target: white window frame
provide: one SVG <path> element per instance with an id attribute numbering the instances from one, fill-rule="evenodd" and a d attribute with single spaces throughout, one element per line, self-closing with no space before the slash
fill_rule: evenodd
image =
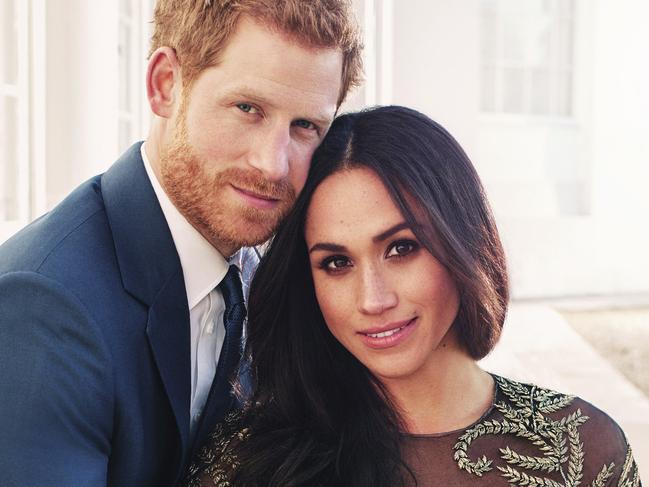
<path id="1" fill-rule="evenodd" d="M 153 0 L 124 0 L 130 7 L 131 15 L 123 11 L 121 1 L 118 16 L 119 20 L 118 29 L 118 38 L 121 42 L 119 31 L 124 28 L 130 31 L 130 44 L 125 47 L 126 51 L 119 52 L 120 57 L 127 54 L 129 62 L 126 68 L 126 85 L 122 83 L 122 72 L 120 76 L 118 118 L 118 142 L 120 152 L 124 151 L 134 142 L 144 137 L 149 126 L 148 107 L 145 90 L 145 79 L 147 62 L 146 58 L 148 51 L 151 34 L 150 29 L 154 5 Z M 124 90 L 128 90 L 130 94 L 129 106 L 125 109 L 121 105 L 121 97 Z M 122 137 L 121 124 L 129 124 L 128 136 Z M 123 64 L 119 62 L 120 70 Z"/>
<path id="2" fill-rule="evenodd" d="M 573 0 L 571 15 L 569 19 L 572 23 L 572 40 L 571 45 L 572 51 L 570 67 L 560 66 L 556 59 L 558 51 L 556 32 L 551 33 L 551 43 L 552 59 L 549 66 L 551 75 L 549 92 L 550 98 L 549 105 L 553 108 L 546 113 L 534 113 L 531 109 L 531 101 L 530 92 L 532 67 L 526 66 L 512 65 L 503 59 L 503 42 L 504 38 L 502 16 L 497 16 L 496 57 L 494 63 L 481 57 L 481 77 L 483 68 L 489 66 L 496 70 L 494 92 L 494 108 L 490 110 L 484 110 L 484 94 L 480 93 L 480 112 L 483 117 L 507 120 L 525 119 L 529 120 L 548 121 L 571 124 L 575 124 L 576 101 L 575 96 L 577 53 L 576 36 L 578 0 Z M 512 67 L 517 67 L 524 70 L 523 97 L 523 110 L 514 112 L 508 112 L 504 110 L 503 88 L 504 84 L 503 77 L 504 70 Z M 571 81 L 569 97 L 570 101 L 569 109 L 567 114 L 558 113 L 557 104 L 558 91 L 556 73 L 560 70 L 568 70 L 571 74 Z M 498 6 L 509 0 L 495 0 Z M 555 7 L 563 0 L 551 0 Z M 498 11 L 502 11 L 502 8 L 498 7 Z"/>
<path id="3" fill-rule="evenodd" d="M 3 46 L 4 49 L 15 48 L 17 56 L 17 75 L 15 84 L 0 84 L 0 96 L 14 97 L 17 103 L 16 120 L 16 130 L 17 134 L 16 147 L 16 156 L 17 172 L 15 181 L 17 198 L 17 218 L 0 220 L 0 243 L 5 240 L 28 222 L 31 216 L 30 165 L 30 149 L 29 144 L 30 116 L 30 2 L 19 0 L 7 0 L 14 2 L 15 23 L 17 28 L 17 46 Z"/>
<path id="4" fill-rule="evenodd" d="M 31 190 L 30 221 L 47 211 L 46 116 L 47 107 L 46 100 L 47 83 L 46 68 L 46 0 L 28 0 L 31 7 L 30 16 L 30 115 L 30 128 L 29 132 L 30 146 L 30 184 Z"/>
<path id="5" fill-rule="evenodd" d="M 362 53 L 365 78 L 363 83 L 351 92 L 341 107 L 339 113 L 359 110 L 365 107 L 380 104 L 387 105 L 392 103 L 393 95 L 393 44 L 394 0 L 353 0 L 354 12 L 362 28 L 364 48 Z"/>

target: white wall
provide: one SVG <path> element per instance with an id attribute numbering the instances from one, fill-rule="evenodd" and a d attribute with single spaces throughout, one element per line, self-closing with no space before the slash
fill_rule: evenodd
<path id="1" fill-rule="evenodd" d="M 443 0 L 408 0 L 394 2 L 394 29 L 392 99 L 393 103 L 407 106 L 420 110 L 446 127 L 469 153 L 474 151 L 477 127 L 474 122 L 479 101 L 478 66 L 478 37 L 479 33 L 478 14 L 478 0 L 449 1 Z"/>
<path id="2" fill-rule="evenodd" d="M 594 48 L 597 53 L 593 69 L 593 180 L 593 192 L 594 212 L 599 215 L 622 219 L 626 216 L 639 218 L 628 225 L 643 231 L 643 237 L 647 238 L 649 205 L 649 194 L 647 186 L 649 182 L 649 30 L 646 23 L 649 18 L 649 3 L 644 0 L 620 0 L 615 2 L 599 0 L 595 20 L 596 35 Z M 649 270 L 649 257 L 645 262 L 645 270 Z M 639 236 L 634 230 L 629 236 Z"/>
<path id="3" fill-rule="evenodd" d="M 45 2 L 47 27 L 46 32 L 46 157 L 47 203 L 49 207 L 61 200 L 73 187 L 93 175 L 103 171 L 114 161 L 117 155 L 118 65 L 117 36 L 118 15 L 117 2 L 89 2 L 85 0 L 63 0 L 55 2 Z"/>

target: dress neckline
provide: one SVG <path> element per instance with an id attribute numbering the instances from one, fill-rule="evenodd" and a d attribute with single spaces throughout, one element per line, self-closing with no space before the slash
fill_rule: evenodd
<path id="1" fill-rule="evenodd" d="M 493 389 L 492 401 L 480 417 L 473 422 L 465 426 L 452 430 L 443 432 L 423 434 L 423 433 L 418 434 L 403 432 L 400 434 L 407 439 L 416 439 L 439 438 L 464 432 L 466 430 L 471 428 L 477 424 L 483 421 L 486 417 L 490 415 L 495 407 L 497 397 L 499 388 L 497 378 L 492 372 L 488 372 L 492 379 L 494 384 Z"/>

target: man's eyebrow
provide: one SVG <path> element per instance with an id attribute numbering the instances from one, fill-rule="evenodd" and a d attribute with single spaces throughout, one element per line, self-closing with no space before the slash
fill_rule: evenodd
<path id="1" fill-rule="evenodd" d="M 406 222 L 402 222 L 391 227 L 385 231 L 379 234 L 372 238 L 373 242 L 378 243 L 376 242 L 381 242 L 385 240 L 394 234 L 404 229 L 410 229 L 410 225 Z"/>
<path id="2" fill-rule="evenodd" d="M 248 100 L 256 103 L 268 105 L 274 107 L 273 103 L 262 95 L 257 93 L 255 89 L 248 87 L 244 86 L 232 91 L 231 96 L 244 100 Z"/>
<path id="3" fill-rule="evenodd" d="M 336 244 L 323 242 L 325 243 L 318 243 L 314 245 L 309 249 L 309 253 L 320 250 L 325 251 L 335 252 L 339 252 L 343 253 L 347 250 L 344 246 Z"/>

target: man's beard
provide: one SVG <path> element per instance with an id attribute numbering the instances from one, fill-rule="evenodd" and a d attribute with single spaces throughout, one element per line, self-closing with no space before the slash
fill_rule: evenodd
<path id="1" fill-rule="evenodd" d="M 244 246 L 256 245 L 267 240 L 293 205 L 296 195 L 294 190 L 288 181 L 270 182 L 264 179 L 257 171 L 235 167 L 219 170 L 218 166 L 210 169 L 210 163 L 198 157 L 193 151 L 188 142 L 183 120 L 179 120 L 176 133 L 171 143 L 162 150 L 161 157 L 161 183 L 170 199 L 187 220 L 218 250 L 227 249 L 234 251 Z M 229 184 L 279 201 L 274 209 L 259 209 L 234 201 L 227 193 L 232 191 Z"/>

